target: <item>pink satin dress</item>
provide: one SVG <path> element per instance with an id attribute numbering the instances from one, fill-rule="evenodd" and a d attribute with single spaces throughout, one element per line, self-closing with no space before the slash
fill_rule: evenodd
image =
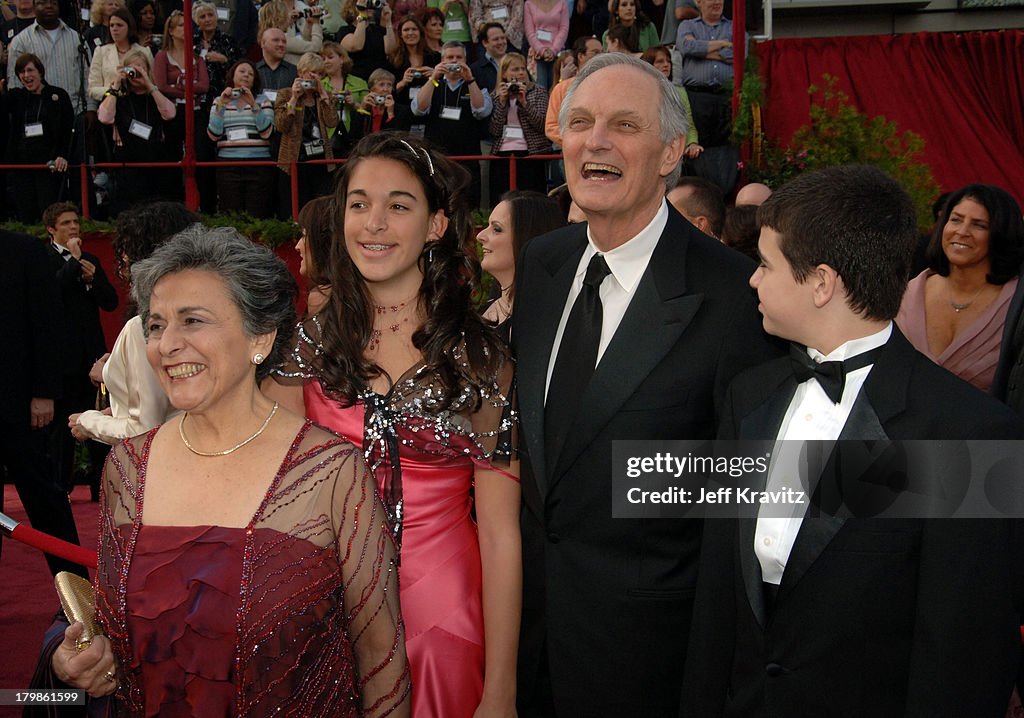
<path id="1" fill-rule="evenodd" d="M 414 718 L 471 718 L 482 697 L 484 670 L 484 644 L 481 563 L 476 525 L 470 514 L 474 460 L 469 454 L 437 453 L 437 446 L 430 446 L 432 431 L 413 431 L 397 422 L 403 505 L 401 561 L 399 571 L 400 601 L 406 629 L 406 648 L 412 675 Z M 305 410 L 309 419 L 335 432 L 357 446 L 364 446 L 365 408 L 363 402 L 344 408 L 323 394 L 319 381 L 309 380 L 304 383 Z M 382 474 L 376 471 L 381 492 L 385 492 Z"/>

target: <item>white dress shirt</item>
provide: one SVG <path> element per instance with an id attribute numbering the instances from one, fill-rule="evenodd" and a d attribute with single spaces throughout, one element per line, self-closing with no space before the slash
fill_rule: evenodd
<path id="1" fill-rule="evenodd" d="M 602 304 L 602 328 L 597 357 L 598 364 L 617 329 L 630 303 L 668 221 L 667 202 L 663 200 L 660 208 L 650 223 L 636 235 L 618 247 L 603 254 L 611 273 L 602 283 L 599 291 Z M 565 303 L 554 341 L 548 367 L 545 388 L 545 397 L 569 315 L 577 297 L 581 292 L 585 275 L 591 258 L 600 251 L 594 243 L 588 226 L 588 242 L 579 263 Z"/>
<path id="2" fill-rule="evenodd" d="M 791 489 L 800 490 L 793 482 L 792 477 L 799 474 L 798 463 L 801 445 L 797 440 L 815 440 L 834 441 L 838 439 L 873 364 L 847 373 L 841 400 L 837 405 L 828 397 L 815 378 L 810 379 L 798 385 L 780 427 L 767 481 L 768 491 L 779 490 L 786 486 Z M 785 518 L 758 517 L 754 537 L 754 551 L 761 566 L 762 580 L 767 583 L 779 585 L 802 522 L 806 505 L 796 505 L 792 516 Z M 884 345 L 891 337 L 892 327 L 891 321 L 881 332 L 846 342 L 826 356 L 811 348 L 807 348 L 808 355 L 817 362 L 845 360 Z M 771 514 L 778 516 L 778 507 L 772 507 Z"/>

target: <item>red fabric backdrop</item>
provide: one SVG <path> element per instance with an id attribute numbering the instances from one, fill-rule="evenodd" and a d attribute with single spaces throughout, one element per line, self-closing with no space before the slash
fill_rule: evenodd
<path id="1" fill-rule="evenodd" d="M 766 89 L 764 116 L 765 130 L 774 141 L 788 142 L 795 130 L 809 121 L 809 84 L 820 84 L 824 73 L 837 77 L 837 85 L 859 109 L 870 116 L 883 115 L 896 122 L 900 129 L 915 131 L 925 139 L 924 159 L 945 192 L 975 181 L 1005 187 L 1024 207 L 1024 31 L 1018 30 L 978 33 L 920 33 L 908 35 L 771 40 L 758 46 Z"/>

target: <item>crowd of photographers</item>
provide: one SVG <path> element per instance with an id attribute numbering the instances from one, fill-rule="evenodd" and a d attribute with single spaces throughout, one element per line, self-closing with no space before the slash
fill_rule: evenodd
<path id="1" fill-rule="evenodd" d="M 672 59 L 682 98 L 709 91 L 716 112 L 725 84 L 697 85 L 684 81 L 698 62 L 722 67 L 725 82 L 731 72 L 731 44 L 697 39 L 709 27 L 723 37 L 732 37 L 720 0 L 702 0 L 701 17 L 691 5 L 638 7 L 635 0 L 587 3 L 562 0 L 382 0 L 241 0 L 231 9 L 202 0 L 192 3 L 192 56 L 185 58 L 185 20 L 178 0 L 96 0 L 78 16 L 71 0 L 18 0 L 0 30 L 7 76 L 0 106 L 5 162 L 38 166 L 0 176 L 0 186 L 13 193 L 13 218 L 33 223 L 51 202 L 67 199 L 89 202 L 94 216 L 112 216 L 143 199 L 182 199 L 184 191 L 181 168 L 132 167 L 140 163 L 179 162 L 188 150 L 199 162 L 219 162 L 196 172 L 202 211 L 244 211 L 258 217 L 291 216 L 292 187 L 298 184 L 298 205 L 328 192 L 335 166 L 364 135 L 397 128 L 431 140 L 452 156 L 495 155 L 502 161 L 464 161 L 474 178 L 472 203 L 487 206 L 512 186 L 542 191 L 561 182 L 559 162 L 540 159 L 515 162 L 515 178 L 505 158 L 558 153 L 557 113 L 570 80 L 586 61 L 603 50 L 638 53 L 654 48 Z M 88 197 L 79 197 L 79 180 L 68 167 L 90 165 Z M 186 148 L 186 114 L 192 106 L 195 145 Z M 674 34 L 692 58 L 657 40 Z M 694 133 L 688 159 L 704 152 Z M 697 162 L 687 174 L 706 174 Z M 103 168 L 102 163 L 126 163 L 124 168 Z M 718 182 L 728 192 L 734 176 Z M 190 82 L 194 103 L 186 102 Z"/>

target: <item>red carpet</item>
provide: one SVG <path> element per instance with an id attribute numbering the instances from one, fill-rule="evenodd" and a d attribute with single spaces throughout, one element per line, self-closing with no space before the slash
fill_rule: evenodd
<path id="1" fill-rule="evenodd" d="M 43 634 L 51 623 L 59 605 L 52 579 L 41 553 L 36 550 L 9 539 L 4 539 L 0 556 L 0 654 L 0 688 L 26 688 L 34 669 Z M 98 504 L 89 502 L 89 487 L 76 486 L 71 496 L 73 511 L 82 545 L 95 548 L 98 523 Z M 4 513 L 19 521 L 28 521 L 13 486 L 4 487 Z M 21 716 L 21 708 L 0 707 L 0 718 Z"/>

